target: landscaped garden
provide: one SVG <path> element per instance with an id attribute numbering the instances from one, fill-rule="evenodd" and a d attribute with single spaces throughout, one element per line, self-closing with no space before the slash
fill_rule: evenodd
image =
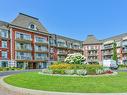
<path id="1" fill-rule="evenodd" d="M 92 77 L 78 77 L 62 76 L 58 76 L 42 75 L 37 73 L 39 72 L 26 72 L 28 73 L 23 73 L 10 76 L 3 80 L 9 84 L 19 87 L 27 88 L 32 89 L 41 90 L 50 91 L 67 92 L 77 92 L 81 93 L 92 92 L 105 92 L 103 93 L 109 92 L 107 93 L 114 92 L 127 92 L 127 73 L 125 72 L 119 72 L 118 75 L 114 76 L 110 76 Z"/>
<path id="2" fill-rule="evenodd" d="M 101 65 L 97 64 L 86 64 L 85 61 L 86 59 L 82 56 L 84 55 L 79 54 L 75 53 L 77 54 L 69 54 L 65 60 L 64 62 L 56 62 L 50 66 L 48 67 L 50 68 L 42 70 L 42 74 L 53 75 L 51 74 L 55 75 L 59 75 L 57 74 L 62 75 L 67 75 L 74 76 L 72 75 L 77 76 L 75 75 L 79 76 L 94 75 L 110 74 L 111 74 L 115 73 L 111 70 L 107 68 L 105 68 Z"/>
<path id="3" fill-rule="evenodd" d="M 127 92 L 127 84 L 126 86 L 127 80 L 127 73 L 125 72 L 120 72 L 118 73 L 113 71 L 108 68 L 104 68 L 102 65 L 96 64 L 86 64 L 85 61 L 86 59 L 80 54 L 71 54 L 66 58 L 64 62 L 56 62 L 51 65 L 46 69 L 43 69 L 42 72 L 30 72 L 13 75 L 9 76 L 4 79 L 5 82 L 11 85 L 13 85 L 19 87 L 31 89 L 49 91 L 68 92 L 87 93 L 87 92 L 94 93 L 104 93 L 109 92 L 107 93 L 114 92 Z M 126 68 L 126 66 L 124 65 L 119 66 L 122 68 Z"/>

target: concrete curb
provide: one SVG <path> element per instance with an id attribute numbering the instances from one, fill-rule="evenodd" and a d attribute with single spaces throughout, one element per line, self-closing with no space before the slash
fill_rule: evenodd
<path id="1" fill-rule="evenodd" d="M 5 88 L 13 92 L 18 93 L 17 95 L 127 95 L 127 93 L 71 93 L 57 92 L 44 91 L 40 90 L 35 90 L 23 88 L 13 86 L 6 83 L 5 83 L 3 79 L 9 76 L 5 76 L 5 77 L 0 78 L 0 85 L 1 85 Z"/>

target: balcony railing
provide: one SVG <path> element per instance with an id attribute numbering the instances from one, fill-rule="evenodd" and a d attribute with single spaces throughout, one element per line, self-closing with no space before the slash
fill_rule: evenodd
<path id="1" fill-rule="evenodd" d="M 88 56 L 98 56 L 98 53 L 88 53 Z"/>
<path id="2" fill-rule="evenodd" d="M 16 37 L 16 39 L 23 40 L 27 40 L 31 41 L 32 39 L 31 38 L 23 37 Z"/>
<path id="3" fill-rule="evenodd" d="M 57 54 L 67 54 L 67 52 L 63 51 L 58 51 Z"/>
<path id="4" fill-rule="evenodd" d="M 35 49 L 36 52 L 48 52 L 48 49 Z"/>
<path id="5" fill-rule="evenodd" d="M 64 58 L 58 58 L 59 61 L 64 61 L 66 59 Z"/>
<path id="6" fill-rule="evenodd" d="M 36 55 L 35 60 L 48 60 L 48 58 L 46 57 L 41 56 L 40 58 L 39 56 L 37 57 Z"/>
<path id="7" fill-rule="evenodd" d="M 122 52 L 123 53 L 127 53 L 127 49 L 123 49 Z"/>
<path id="8" fill-rule="evenodd" d="M 87 62 L 98 62 L 100 60 L 96 59 L 88 59 Z"/>
<path id="9" fill-rule="evenodd" d="M 32 50 L 32 47 L 16 47 L 17 50 Z"/>
<path id="10" fill-rule="evenodd" d="M 28 56 L 24 56 L 26 55 L 22 56 L 18 56 L 16 57 L 18 61 L 19 60 L 32 60 L 32 57 Z"/>

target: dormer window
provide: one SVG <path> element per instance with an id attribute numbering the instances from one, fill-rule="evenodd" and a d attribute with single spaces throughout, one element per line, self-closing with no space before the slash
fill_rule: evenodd
<path id="1" fill-rule="evenodd" d="M 33 30 L 37 30 L 36 25 L 32 24 L 30 24 L 29 28 Z"/>

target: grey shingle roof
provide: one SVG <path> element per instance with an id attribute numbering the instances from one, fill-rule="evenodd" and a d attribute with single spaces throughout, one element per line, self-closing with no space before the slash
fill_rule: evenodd
<path id="1" fill-rule="evenodd" d="M 124 33 L 111 37 L 101 40 L 103 42 L 110 40 L 116 40 L 116 41 L 120 40 L 124 37 L 127 36 L 127 33 Z"/>
<path id="2" fill-rule="evenodd" d="M 0 21 L 0 28 L 4 29 L 8 29 L 8 27 L 9 23 L 2 21 Z"/>
<path id="3" fill-rule="evenodd" d="M 83 43 L 84 44 L 101 44 L 102 43 L 99 39 L 98 41 L 94 35 L 88 35 L 86 39 Z"/>
<path id="4" fill-rule="evenodd" d="M 37 29 L 37 31 L 46 32 L 48 32 L 46 29 L 41 23 L 38 18 L 33 17 L 22 13 L 18 13 L 20 14 L 10 23 L 13 25 L 20 26 L 21 27 L 28 28 L 31 23 L 36 25 Z"/>
<path id="5" fill-rule="evenodd" d="M 84 42 L 82 41 L 71 38 L 60 35 L 54 34 L 50 34 L 51 36 L 56 35 L 57 40 L 58 39 L 62 39 L 68 41 L 74 42 L 82 44 Z"/>

